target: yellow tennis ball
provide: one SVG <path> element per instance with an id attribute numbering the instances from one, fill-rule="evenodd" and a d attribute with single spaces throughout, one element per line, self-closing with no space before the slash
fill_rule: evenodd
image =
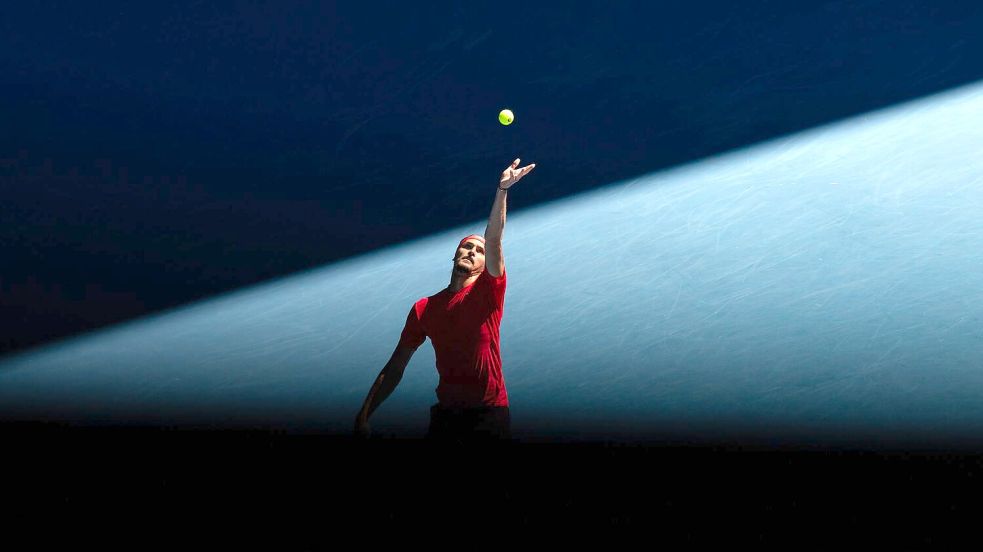
<path id="1" fill-rule="evenodd" d="M 511 124 L 514 120 L 514 116 L 511 110 L 507 109 L 503 109 L 499 114 L 499 120 L 502 125 L 507 125 Z"/>

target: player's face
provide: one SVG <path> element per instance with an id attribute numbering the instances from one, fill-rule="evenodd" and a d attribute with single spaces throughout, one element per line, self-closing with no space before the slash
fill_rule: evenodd
<path id="1" fill-rule="evenodd" d="M 485 252 L 483 244 L 480 241 L 471 239 L 467 241 L 459 247 L 456 253 L 454 269 L 458 270 L 472 272 L 472 273 L 479 272 L 484 269 L 485 257 Z"/>

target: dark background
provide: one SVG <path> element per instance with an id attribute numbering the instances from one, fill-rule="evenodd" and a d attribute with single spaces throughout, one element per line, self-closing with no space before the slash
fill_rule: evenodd
<path id="1" fill-rule="evenodd" d="M 9 5 L 0 19 L 0 239 L 0 353 L 8 353 L 487 217 L 499 172 L 516 156 L 537 164 L 536 180 L 510 196 L 510 212 L 578 192 L 967 83 L 983 77 L 983 8 L 977 2 L 566 2 L 562 4 L 252 2 L 88 3 L 40 1 Z M 516 123 L 504 128 L 495 116 L 505 106 L 516 112 Z"/>
<path id="2" fill-rule="evenodd" d="M 0 352 L 9 353 L 486 217 L 498 173 L 516 156 L 537 164 L 537 179 L 510 196 L 511 211 L 978 80 L 983 76 L 983 8 L 978 2 L 575 2 L 542 4 L 242 2 L 96 3 L 36 1 L 6 6 L 0 21 Z M 499 543 L 502 528 L 518 524 L 564 536 L 603 526 L 610 538 L 640 529 L 652 544 L 709 540 L 774 544 L 797 549 L 857 542 L 915 548 L 953 544 L 975 521 L 979 456 L 926 451 L 756 451 L 724 446 L 521 445 L 494 454 L 435 451 L 417 442 L 380 438 L 357 443 L 341 438 L 251 432 L 94 428 L 8 423 L 0 427 L 8 467 L 3 473 L 14 525 L 42 522 L 32 541 L 119 542 L 132 547 L 162 542 L 187 545 L 193 528 L 207 528 L 214 544 L 272 542 L 297 548 L 341 546 L 333 539 L 348 529 L 369 540 L 397 527 L 397 536 L 439 544 L 448 527 L 471 529 L 469 542 Z M 517 114 L 513 126 L 500 126 L 495 115 L 506 106 Z"/>
<path id="3" fill-rule="evenodd" d="M 978 455 L 926 451 L 784 450 L 668 443 L 656 447 L 606 444 L 513 444 L 500 449 L 434 448 L 415 440 L 373 439 L 355 442 L 343 437 L 285 435 L 262 432 L 71 428 L 42 424 L 2 424 L 0 430 L 7 453 L 0 478 L 11 513 L 6 516 L 9 539 L 24 531 L 38 548 L 84 546 L 196 548 L 331 549 L 393 542 L 399 546 L 526 547 L 532 534 L 551 543 L 580 542 L 592 534 L 613 548 L 629 538 L 635 545 L 655 548 L 714 544 L 803 550 L 865 547 L 896 550 L 951 549 L 976 539 L 983 463 Z"/>

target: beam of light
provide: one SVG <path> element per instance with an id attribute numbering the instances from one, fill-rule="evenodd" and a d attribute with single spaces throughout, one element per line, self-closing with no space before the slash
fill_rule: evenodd
<path id="1" fill-rule="evenodd" d="M 516 437 L 623 440 L 756 438 L 768 442 L 881 444 L 915 439 L 944 444 L 981 442 L 983 415 L 983 86 L 974 85 L 511 214 L 504 238 L 509 281 L 502 331 L 502 351 Z M 346 433 L 373 380 L 392 352 L 412 302 L 447 286 L 456 240 L 485 226 L 481 218 L 464 227 L 12 357 L 0 364 L 0 413 L 5 418 L 229 427 L 244 424 Z M 415 354 L 398 389 L 372 418 L 376 430 L 409 437 L 424 434 L 437 380 L 432 347 L 425 343 Z M 536 185 L 534 174 L 512 193 Z M 536 152 L 519 152 L 532 162 Z"/>

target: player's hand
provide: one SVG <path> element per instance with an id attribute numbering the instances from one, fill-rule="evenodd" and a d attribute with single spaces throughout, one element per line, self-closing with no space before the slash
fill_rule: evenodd
<path id="1" fill-rule="evenodd" d="M 508 189 L 517 182 L 524 176 L 530 172 L 535 168 L 535 164 L 531 164 L 524 167 L 518 168 L 520 158 L 516 158 L 510 166 L 503 171 L 499 185 L 500 188 Z"/>
<path id="2" fill-rule="evenodd" d="M 367 420 L 360 415 L 355 419 L 354 433 L 356 438 L 366 438 L 370 437 L 371 433 L 371 428 Z"/>

